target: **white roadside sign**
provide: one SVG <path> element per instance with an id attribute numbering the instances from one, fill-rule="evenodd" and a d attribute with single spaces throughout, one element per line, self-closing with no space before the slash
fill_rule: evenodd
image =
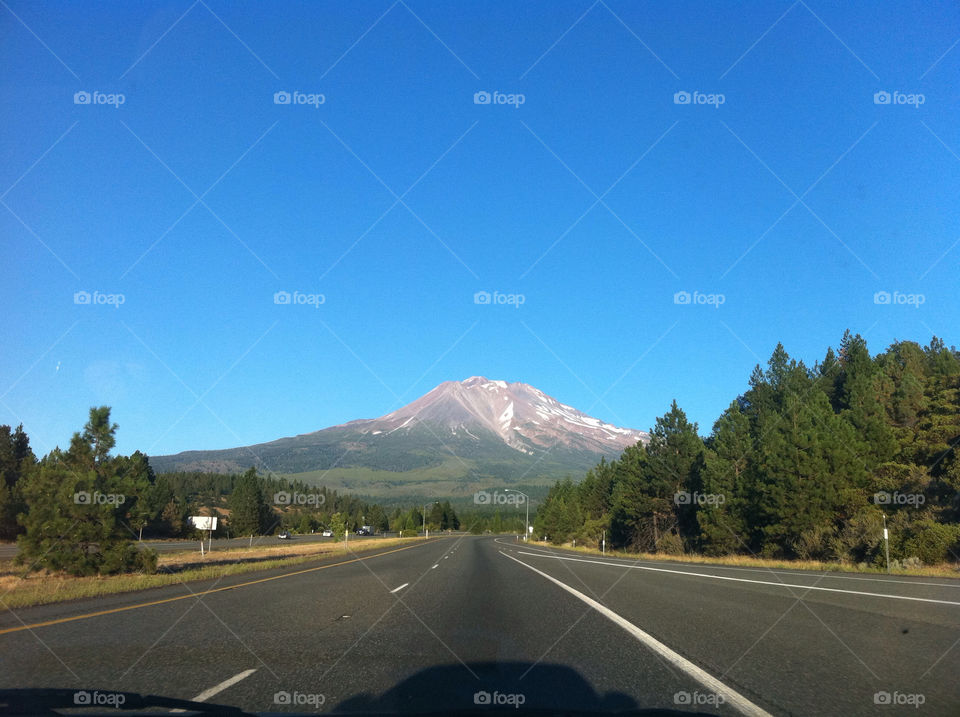
<path id="1" fill-rule="evenodd" d="M 192 526 L 200 530 L 205 530 L 212 531 L 217 529 L 217 517 L 213 516 L 190 516 L 189 521 Z"/>

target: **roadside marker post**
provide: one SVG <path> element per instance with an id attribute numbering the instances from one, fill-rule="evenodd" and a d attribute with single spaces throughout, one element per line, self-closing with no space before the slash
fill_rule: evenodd
<path id="1" fill-rule="evenodd" d="M 885 518 L 887 517 L 883 513 L 883 535 L 885 547 L 886 567 L 886 572 L 890 574 L 889 547 L 888 530 L 886 526 Z"/>

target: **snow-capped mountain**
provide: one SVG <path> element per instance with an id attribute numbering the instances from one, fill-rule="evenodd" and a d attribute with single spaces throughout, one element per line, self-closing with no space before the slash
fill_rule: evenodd
<path id="1" fill-rule="evenodd" d="M 530 385 L 487 379 L 478 375 L 462 381 L 446 381 L 409 404 L 378 418 L 357 420 L 317 431 L 251 446 L 220 450 L 188 451 L 174 455 L 150 457 L 155 471 L 193 470 L 234 473 L 252 466 L 275 473 L 294 474 L 358 494 L 456 495 L 473 486 L 491 485 L 491 481 L 544 480 L 567 476 L 579 478 L 603 456 L 615 459 L 627 446 L 650 439 L 647 433 L 606 423 L 562 403 Z"/>
<path id="2" fill-rule="evenodd" d="M 484 429 L 499 436 L 507 445 L 528 454 L 560 444 L 568 448 L 603 453 L 621 450 L 627 446 L 649 438 L 646 432 L 616 426 L 591 417 L 572 407 L 561 403 L 533 386 L 518 382 L 511 383 L 475 376 L 462 381 L 446 381 L 423 396 L 400 409 L 376 419 L 351 422 L 345 425 L 373 435 L 397 432 L 423 423 L 444 429 L 455 435 L 462 435 L 480 440 L 471 430 Z"/>

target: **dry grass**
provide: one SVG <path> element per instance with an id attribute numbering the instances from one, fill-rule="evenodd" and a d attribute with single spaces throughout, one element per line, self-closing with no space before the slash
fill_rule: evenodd
<path id="1" fill-rule="evenodd" d="M 712 557 L 697 555 L 668 555 L 661 553 L 640 553 L 606 550 L 606 557 L 611 557 L 658 562 L 716 565 L 739 567 L 802 570 L 821 572 L 837 572 L 867 574 L 886 574 L 885 569 L 872 566 L 863 567 L 853 563 L 824 562 L 809 560 L 790 560 L 768 559 L 738 555 Z M 911 576 L 919 576 L 960 579 L 960 567 L 954 564 L 947 563 L 939 565 L 908 569 L 899 569 L 891 570 L 891 574 Z M 547 547 L 553 547 L 590 555 L 603 556 L 601 549 L 581 546 L 574 547 L 569 543 L 559 546 L 546 543 L 539 543 Z"/>
<path id="2" fill-rule="evenodd" d="M 255 546 L 251 548 L 216 551 L 201 557 L 199 550 L 159 554 L 157 574 L 132 574 L 98 577 L 75 577 L 41 571 L 27 575 L 23 567 L 14 565 L 10 560 L 0 562 L 0 606 L 19 608 L 83 598 L 97 597 L 201 580 L 206 580 L 275 568 L 298 565 L 324 557 L 341 555 L 346 557 L 378 549 L 415 544 L 417 538 L 387 538 L 350 542 L 346 548 L 342 542 Z"/>

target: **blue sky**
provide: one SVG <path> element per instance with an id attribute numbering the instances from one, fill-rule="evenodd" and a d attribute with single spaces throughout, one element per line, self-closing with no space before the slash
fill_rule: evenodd
<path id="1" fill-rule="evenodd" d="M 849 4 L 820 2 L 704 3 L 566 2 L 534 3 L 337 2 L 323 3 L 55 3 L 6 1 L 0 9 L 0 124 L 0 239 L 3 249 L 0 283 L 7 328 L 0 352 L 0 423 L 24 423 L 38 453 L 66 444 L 92 405 L 109 404 L 120 427 L 118 451 L 156 454 L 255 443 L 389 412 L 443 381 L 477 375 L 531 383 L 560 400 L 614 423 L 647 430 L 675 397 L 704 433 L 778 342 L 811 365 L 848 328 L 865 336 L 874 354 L 896 339 L 958 343 L 957 269 L 960 262 L 960 9 L 952 2 Z M 478 291 L 522 296 L 523 304 L 475 304 Z M 523 95 L 522 104 L 476 104 L 477 92 Z M 302 93 L 301 104 L 275 104 L 276 92 Z M 285 291 L 307 303 L 276 304 L 274 294 Z M 890 292 L 891 304 L 875 303 L 876 292 Z M 77 92 L 91 93 L 92 103 L 75 104 Z M 91 304 L 75 303 L 76 292 L 89 292 Z"/>

